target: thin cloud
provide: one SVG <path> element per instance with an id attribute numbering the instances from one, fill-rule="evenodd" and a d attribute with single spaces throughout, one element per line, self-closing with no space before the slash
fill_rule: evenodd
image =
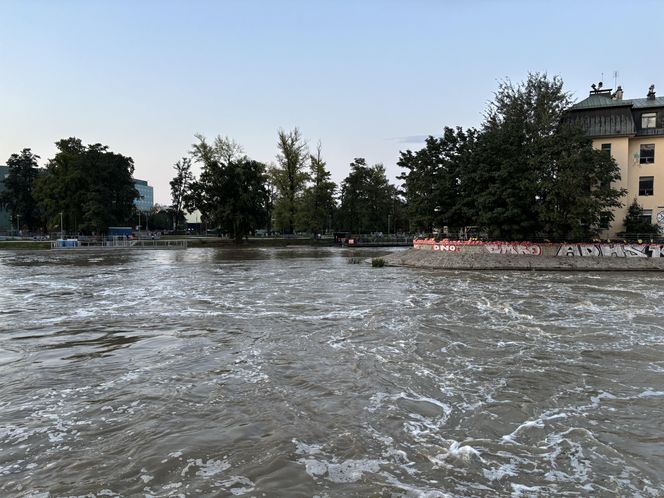
<path id="1" fill-rule="evenodd" d="M 429 135 L 411 135 L 409 136 L 396 137 L 388 139 L 388 140 L 406 144 L 424 143 Z"/>

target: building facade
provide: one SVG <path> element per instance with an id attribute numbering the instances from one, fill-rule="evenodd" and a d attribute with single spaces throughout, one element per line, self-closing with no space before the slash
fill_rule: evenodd
<path id="1" fill-rule="evenodd" d="M 580 124 L 592 139 L 594 147 L 607 152 L 612 156 L 620 168 L 621 180 L 615 187 L 627 189 L 627 194 L 622 200 L 624 206 L 614 211 L 614 219 L 609 228 L 602 233 L 603 237 L 612 238 L 624 231 L 624 221 L 629 206 L 635 199 L 643 209 L 643 215 L 652 223 L 658 223 L 664 232 L 664 97 L 656 97 L 654 87 L 651 86 L 645 98 L 625 100 L 620 85 L 614 93 L 611 89 L 601 90 L 601 84 L 595 85 L 587 98 L 572 106 L 568 115 L 572 122 Z"/>
<path id="2" fill-rule="evenodd" d="M 148 185 L 147 181 L 144 180 L 134 179 L 134 185 L 139 193 L 139 197 L 135 199 L 134 203 L 137 209 L 142 212 L 146 212 L 151 211 L 154 205 L 153 194 L 153 187 Z"/>

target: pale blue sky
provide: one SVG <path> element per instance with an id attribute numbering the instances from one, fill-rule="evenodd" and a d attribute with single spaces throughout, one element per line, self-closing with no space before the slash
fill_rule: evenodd
<path id="1" fill-rule="evenodd" d="M 605 87 L 613 87 L 613 70 L 617 70 L 627 98 L 644 97 L 651 82 L 664 95 L 663 46 L 659 28 L 664 20 L 664 2 L 498 1 L 369 0 L 207 1 L 0 0 L 0 162 L 26 146 L 45 159 L 56 153 L 53 141 L 75 135 L 87 143 L 100 142 L 135 159 L 136 177 L 148 180 L 155 188 L 155 201 L 168 204 L 172 164 L 188 151 L 196 133 L 228 135 L 241 143 L 250 157 L 266 162 L 275 161 L 277 129 L 298 126 L 312 146 L 321 139 L 325 159 L 337 183 L 345 177 L 353 157 L 365 157 L 369 163 L 383 162 L 392 180 L 398 175 L 398 150 L 420 147 L 419 143 L 405 143 L 409 138 L 439 133 L 444 125 L 478 126 L 500 79 L 524 80 L 530 70 L 560 75 L 577 100 L 586 97 L 589 85 L 604 76 Z"/>

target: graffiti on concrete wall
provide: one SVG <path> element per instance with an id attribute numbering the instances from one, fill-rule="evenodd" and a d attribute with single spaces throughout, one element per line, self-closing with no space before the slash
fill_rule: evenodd
<path id="1" fill-rule="evenodd" d="M 542 249 L 540 245 L 525 243 L 522 244 L 488 244 L 485 246 L 488 252 L 494 254 L 530 255 L 542 255 Z"/>
<path id="2" fill-rule="evenodd" d="M 664 245 L 652 244 L 569 244 L 560 246 L 557 252 L 557 256 L 588 257 L 639 257 L 643 258 L 648 257 L 664 257 Z"/>
<path id="3" fill-rule="evenodd" d="M 427 240 L 415 240 L 414 243 L 414 249 L 428 249 L 436 251 L 455 252 L 461 252 L 461 244 L 458 243 L 454 244 L 443 241 L 438 242 Z"/>
<path id="4" fill-rule="evenodd" d="M 469 253 L 487 252 L 491 254 L 512 255 L 545 256 L 580 257 L 608 257 L 631 258 L 657 258 L 664 257 L 664 244 L 618 244 L 586 243 L 566 244 L 519 242 L 454 241 L 446 240 L 422 239 L 414 241 L 414 248 L 419 249 L 425 249 L 450 253 L 470 252 Z"/>

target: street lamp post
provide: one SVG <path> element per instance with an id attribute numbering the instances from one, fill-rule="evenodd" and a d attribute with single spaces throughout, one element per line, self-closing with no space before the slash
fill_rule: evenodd
<path id="1" fill-rule="evenodd" d="M 60 212 L 60 229 L 61 227 L 60 233 L 61 231 L 60 238 L 63 239 L 64 239 L 64 235 L 63 220 L 63 212 Z"/>
<path id="2" fill-rule="evenodd" d="M 17 230 L 20 236 L 21 232 L 20 217 L 20 214 L 17 214 Z"/>

